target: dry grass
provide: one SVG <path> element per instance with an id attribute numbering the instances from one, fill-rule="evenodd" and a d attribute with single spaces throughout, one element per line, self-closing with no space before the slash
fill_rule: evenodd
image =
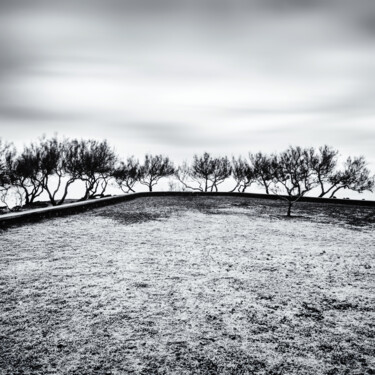
<path id="1" fill-rule="evenodd" d="M 181 198 L 155 197 L 128 202 L 82 214 L 10 229 L 0 234 L 1 259 L 0 264 L 0 374 L 266 374 L 270 375 L 345 374 L 375 374 L 375 312 L 374 209 L 339 206 L 320 206 L 302 203 L 295 209 L 295 218 L 285 219 L 285 206 L 278 202 L 232 198 Z"/>

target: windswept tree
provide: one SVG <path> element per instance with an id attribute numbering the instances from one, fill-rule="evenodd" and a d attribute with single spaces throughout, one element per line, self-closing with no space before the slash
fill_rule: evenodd
<path id="1" fill-rule="evenodd" d="M 181 183 L 184 190 L 189 189 L 195 191 L 205 191 L 202 185 L 202 182 L 198 176 L 196 178 L 194 172 L 193 174 L 193 169 L 185 160 L 175 171 L 175 176 L 180 183 Z M 196 182 L 197 186 L 194 185 Z M 208 188 L 207 186 L 206 189 Z"/>
<path id="2" fill-rule="evenodd" d="M 124 193 L 135 192 L 134 187 L 136 183 L 140 180 L 141 176 L 141 168 L 138 160 L 133 157 L 129 157 L 126 162 L 122 162 L 115 168 L 113 172 L 113 176 L 118 186 Z"/>
<path id="3" fill-rule="evenodd" d="M 84 200 L 98 196 L 103 196 L 108 185 L 109 181 L 112 177 L 115 166 L 117 160 L 117 156 L 106 140 L 100 142 L 95 140 L 87 140 L 85 141 L 81 141 L 79 153 L 80 163 L 80 179 L 85 182 L 85 194 L 82 200 Z"/>
<path id="4" fill-rule="evenodd" d="M 43 192 L 43 183 L 41 167 L 41 153 L 39 149 L 35 144 L 29 147 L 25 147 L 22 153 L 16 157 L 12 158 L 10 165 L 12 184 L 20 189 L 21 191 L 26 205 L 32 204 Z"/>
<path id="5" fill-rule="evenodd" d="M 82 145 L 79 141 L 66 139 L 60 140 L 55 136 L 51 138 L 41 138 L 38 143 L 32 144 L 30 148 L 37 158 L 40 164 L 38 173 L 33 178 L 41 184 L 42 188 L 48 195 L 50 202 L 54 206 L 63 204 L 67 196 L 69 187 L 77 180 L 81 178 L 82 174 Z"/>
<path id="6" fill-rule="evenodd" d="M 335 174 L 337 165 L 337 161 L 338 151 L 329 146 L 325 145 L 318 149 L 318 152 L 313 155 L 311 159 L 311 167 L 315 174 L 320 190 L 319 197 L 323 197 L 331 191 L 335 187 L 329 183 Z M 330 185 L 328 189 L 326 185 Z"/>
<path id="7" fill-rule="evenodd" d="M 232 158 L 232 174 L 235 181 L 236 185 L 232 191 L 232 192 L 236 190 L 239 192 L 245 192 L 247 188 L 251 186 L 251 184 L 257 181 L 257 176 L 255 172 L 254 167 L 245 160 L 240 157 L 238 159 Z"/>
<path id="8" fill-rule="evenodd" d="M 310 148 L 311 149 L 290 146 L 287 150 L 275 156 L 275 169 L 273 179 L 273 192 L 288 203 L 287 217 L 291 216 L 291 209 L 296 202 L 308 192 L 317 186 L 317 181 L 311 165 L 314 154 L 314 149 Z"/>
<path id="9" fill-rule="evenodd" d="M 139 175 L 139 182 L 144 185 L 147 186 L 150 192 L 153 191 L 153 188 L 158 182 L 161 178 L 168 177 L 174 175 L 175 171 L 173 164 L 168 157 L 161 155 L 156 155 L 146 154 L 143 164 L 140 166 Z"/>
<path id="10" fill-rule="evenodd" d="M 36 149 L 40 156 L 40 182 L 43 188 L 47 192 L 50 202 L 54 206 L 64 203 L 58 199 L 58 195 L 63 184 L 66 176 L 64 161 L 66 142 L 66 140 L 60 141 L 56 136 L 48 139 L 44 137 L 40 140 L 38 144 L 33 144 L 31 147 Z"/>
<path id="11" fill-rule="evenodd" d="M 10 172 L 9 168 L 10 160 L 13 157 L 14 153 L 11 144 L 4 142 L 0 137 L 0 188 L 1 190 L 6 189 L 8 188 L 11 182 L 10 176 Z"/>
<path id="12" fill-rule="evenodd" d="M 11 180 L 11 175 L 9 167 L 11 163 L 11 159 L 12 159 L 15 152 L 11 144 L 4 142 L 0 137 L 0 201 L 5 204 L 8 209 L 10 209 L 7 201 L 9 192 L 12 187 Z"/>
<path id="13" fill-rule="evenodd" d="M 182 183 L 185 188 L 198 191 L 209 192 L 218 191 L 218 186 L 231 176 L 232 172 L 232 167 L 230 161 L 227 157 L 212 157 L 209 153 L 205 152 L 202 156 L 194 155 L 193 162 L 190 167 L 186 162 L 176 171 L 176 178 Z"/>
<path id="14" fill-rule="evenodd" d="M 76 139 L 72 140 L 65 140 L 63 147 L 62 165 L 65 176 L 65 184 L 63 188 L 62 195 L 61 199 L 59 200 L 59 204 L 62 204 L 65 200 L 68 194 L 69 187 L 76 181 L 80 179 L 82 175 L 82 161 L 81 156 L 84 145 Z"/>
<path id="15" fill-rule="evenodd" d="M 230 161 L 227 156 L 223 156 L 225 157 L 218 157 L 213 159 L 213 172 L 211 178 L 212 186 L 211 191 L 218 191 L 218 185 L 222 184 L 223 182 L 231 176 L 232 172 L 232 166 Z"/>
<path id="16" fill-rule="evenodd" d="M 364 191 L 368 191 L 373 192 L 375 185 L 375 177 L 370 175 L 370 171 L 367 167 L 366 159 L 361 155 L 360 157 L 349 158 L 345 161 L 343 169 L 338 171 L 329 177 L 327 182 L 330 185 L 325 194 L 330 193 L 330 199 L 334 196 L 336 192 L 342 189 L 346 189 L 354 191 L 358 193 L 363 193 Z"/>
<path id="17" fill-rule="evenodd" d="M 14 179 L 12 169 L 13 164 L 16 153 L 14 146 L 10 143 L 4 142 L 0 139 L 0 200 L 7 208 L 7 210 L 11 211 L 19 209 L 23 202 L 23 196 L 20 191 L 18 187 L 14 185 Z M 11 201 L 16 204 L 11 209 Z"/>
<path id="18" fill-rule="evenodd" d="M 270 194 L 270 187 L 274 181 L 275 165 L 275 155 L 270 155 L 264 154 L 261 152 L 254 154 L 249 153 L 250 164 L 253 170 L 256 177 L 257 177 L 257 181 L 260 186 L 264 187 L 266 194 Z"/>

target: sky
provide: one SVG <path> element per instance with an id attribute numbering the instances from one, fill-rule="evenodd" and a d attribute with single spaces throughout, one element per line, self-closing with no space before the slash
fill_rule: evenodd
<path id="1" fill-rule="evenodd" d="M 328 144 L 338 149 L 343 157 L 350 155 L 364 155 L 375 173 L 375 2 L 371 0 L 142 0 L 32 0 L 0 0 L 0 137 L 13 142 L 19 147 L 37 139 L 41 134 L 83 138 L 108 139 L 122 157 L 133 155 L 140 157 L 146 153 L 164 153 L 179 162 L 204 151 L 230 156 L 260 151 L 268 152 L 281 151 L 290 145 L 317 146 Z"/>

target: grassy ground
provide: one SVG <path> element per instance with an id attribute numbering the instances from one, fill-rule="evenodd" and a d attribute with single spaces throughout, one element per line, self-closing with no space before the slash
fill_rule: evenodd
<path id="1" fill-rule="evenodd" d="M 0 233 L 0 374 L 241 374 L 298 375 L 375 374 L 375 259 L 374 209 L 301 203 L 294 209 L 295 218 L 285 219 L 285 206 L 279 202 L 233 198 L 209 198 L 156 197 L 139 199 L 82 214 L 9 229 Z"/>

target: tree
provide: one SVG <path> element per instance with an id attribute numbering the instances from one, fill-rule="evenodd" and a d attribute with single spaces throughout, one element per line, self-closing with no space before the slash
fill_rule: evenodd
<path id="1" fill-rule="evenodd" d="M 8 193 L 12 186 L 11 183 L 11 178 L 9 169 L 9 165 L 14 153 L 11 148 L 12 146 L 8 143 L 4 142 L 0 137 L 0 201 L 4 203 L 9 210 L 9 206 L 7 202 Z"/>
<path id="2" fill-rule="evenodd" d="M 275 168 L 275 155 L 268 155 L 261 153 L 263 152 L 259 152 L 255 154 L 249 154 L 249 159 L 255 175 L 257 178 L 257 183 L 265 188 L 266 194 L 270 194 L 270 187 L 273 182 L 274 178 Z"/>
<path id="3" fill-rule="evenodd" d="M 64 139 L 61 142 L 56 136 L 49 139 L 44 137 L 40 139 L 39 143 L 31 146 L 40 154 L 40 175 L 39 180 L 43 188 L 47 192 L 50 202 L 54 206 L 63 204 L 67 196 L 70 185 L 82 176 L 82 145 L 80 141 Z M 58 198 L 59 194 L 62 197 Z"/>
<path id="4" fill-rule="evenodd" d="M 146 154 L 145 156 L 144 163 L 140 167 L 139 182 L 144 185 L 147 186 L 150 192 L 154 189 L 153 188 L 158 182 L 161 178 L 168 177 L 174 174 L 175 170 L 173 164 L 168 157 L 161 155 L 156 155 Z"/>
<path id="5" fill-rule="evenodd" d="M 15 149 L 12 144 L 5 142 L 0 138 L 0 201 L 5 204 L 8 210 L 11 211 L 9 204 L 9 195 L 13 188 L 12 181 L 11 167 L 15 153 Z"/>
<path id="6" fill-rule="evenodd" d="M 113 176 L 117 184 L 124 193 L 135 192 L 134 185 L 140 180 L 141 176 L 141 170 L 140 165 L 138 160 L 134 159 L 134 157 L 129 157 L 126 162 L 121 162 L 120 165 L 115 168 L 113 172 Z"/>
<path id="7" fill-rule="evenodd" d="M 14 149 L 12 149 L 12 145 L 6 142 L 2 141 L 1 137 L 0 140 L 0 189 L 7 189 L 9 186 L 11 182 L 9 167 L 10 160 L 13 158 L 14 153 Z"/>
<path id="8" fill-rule="evenodd" d="M 245 192 L 247 188 L 251 186 L 252 183 L 257 181 L 257 176 L 255 172 L 254 167 L 240 157 L 237 159 L 233 158 L 232 163 L 232 172 L 236 185 L 232 191 L 238 190 L 238 192 Z"/>
<path id="9" fill-rule="evenodd" d="M 315 174 L 320 188 L 320 193 L 319 197 L 323 197 L 331 191 L 334 187 L 333 185 L 327 189 L 326 186 L 334 175 L 337 165 L 337 159 L 338 151 L 326 145 L 320 147 L 317 154 L 314 155 L 311 160 L 311 167 Z"/>
<path id="10" fill-rule="evenodd" d="M 294 147 L 290 146 L 288 149 L 276 156 L 274 162 L 275 168 L 273 178 L 273 192 L 283 199 L 288 202 L 288 207 L 287 216 L 291 217 L 291 210 L 294 204 L 309 191 L 318 185 L 312 166 L 312 160 L 314 156 L 314 148 L 304 149 L 300 147 Z M 280 190 L 286 194 L 286 196 L 280 195 Z"/>
<path id="11" fill-rule="evenodd" d="M 331 186 L 325 193 L 331 192 L 330 198 L 332 198 L 336 192 L 342 189 L 346 189 L 361 193 L 365 191 L 369 191 L 373 192 L 375 184 L 375 180 L 374 176 L 370 176 L 370 172 L 368 168 L 364 156 L 355 157 L 354 158 L 348 157 L 344 165 L 343 170 L 337 172 L 332 175 L 328 178 L 328 182 Z"/>
<path id="12" fill-rule="evenodd" d="M 69 187 L 76 181 L 80 179 L 82 175 L 82 167 L 81 158 L 83 146 L 82 142 L 81 142 L 76 139 L 71 140 L 67 140 L 64 142 L 63 151 L 62 166 L 65 176 L 65 185 L 62 196 L 58 204 L 62 204 L 65 200 L 67 196 Z"/>
<path id="13" fill-rule="evenodd" d="M 222 184 L 223 182 L 231 176 L 232 172 L 232 166 L 227 156 L 223 157 L 213 158 L 213 172 L 211 178 L 212 186 L 211 191 L 215 190 L 217 193 L 218 189 L 218 185 Z"/>
<path id="14" fill-rule="evenodd" d="M 95 140 L 80 141 L 78 156 L 79 160 L 79 171 L 80 179 L 85 182 L 85 194 L 82 200 L 84 200 L 98 196 L 103 197 L 109 181 L 112 177 L 115 166 L 117 160 L 117 156 L 106 140 L 100 142 Z"/>
<path id="15" fill-rule="evenodd" d="M 44 137 L 40 139 L 39 144 L 33 144 L 32 147 L 36 149 L 40 154 L 40 169 L 41 173 L 40 182 L 43 188 L 47 193 L 51 203 L 54 206 L 64 203 L 57 199 L 57 195 L 59 192 L 65 176 L 64 161 L 64 154 L 66 141 L 60 141 L 55 135 L 55 137 L 48 139 Z"/>
<path id="16" fill-rule="evenodd" d="M 226 156 L 214 158 L 208 153 L 206 152 L 201 156 L 194 155 L 193 162 L 190 167 L 186 162 L 176 171 L 176 177 L 184 186 L 186 188 L 198 191 L 206 192 L 211 191 L 218 191 L 218 186 L 231 176 L 232 168 L 230 161 Z M 191 184 L 198 184 L 195 186 Z"/>
<path id="17" fill-rule="evenodd" d="M 41 173 L 41 154 L 39 149 L 34 145 L 30 147 L 25 147 L 22 153 L 17 157 L 12 159 L 10 165 L 12 184 L 18 187 L 22 191 L 24 200 L 26 205 L 32 204 L 35 200 L 35 199 L 41 195 L 43 191 L 43 187 Z"/>

